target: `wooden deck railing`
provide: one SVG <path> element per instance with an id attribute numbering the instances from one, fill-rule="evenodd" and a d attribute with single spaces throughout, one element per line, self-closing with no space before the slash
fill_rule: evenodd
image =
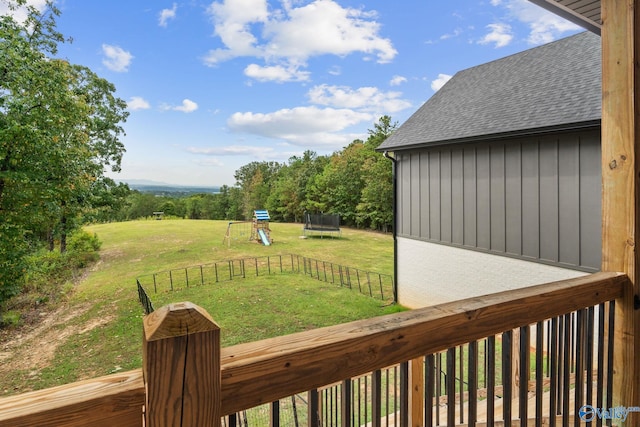
<path id="1" fill-rule="evenodd" d="M 220 349 L 218 328 L 206 312 L 188 302 L 160 308 L 144 319 L 144 369 L 104 377 L 0 399 L 0 425 L 5 426 L 140 426 L 143 422 L 143 407 L 147 426 L 182 425 L 217 425 L 221 417 L 301 393 L 312 392 L 328 385 L 338 383 L 400 363 L 403 368 L 400 381 L 403 396 L 399 408 L 400 425 L 422 425 L 425 409 L 418 403 L 426 394 L 419 365 L 411 361 L 489 337 L 620 298 L 632 286 L 626 275 L 615 273 L 598 273 L 590 276 L 490 295 L 238 345 Z"/>

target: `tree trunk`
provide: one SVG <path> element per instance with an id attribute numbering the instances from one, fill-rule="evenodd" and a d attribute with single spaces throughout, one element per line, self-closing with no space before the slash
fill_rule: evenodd
<path id="1" fill-rule="evenodd" d="M 64 214 L 66 203 L 64 202 L 62 203 L 63 209 L 62 208 L 63 213 L 60 222 L 60 253 L 65 253 L 67 248 L 67 219 L 65 214 Z"/>
<path id="2" fill-rule="evenodd" d="M 47 237 L 48 249 L 50 252 L 54 250 L 55 246 L 55 242 L 52 228 L 47 231 Z"/>

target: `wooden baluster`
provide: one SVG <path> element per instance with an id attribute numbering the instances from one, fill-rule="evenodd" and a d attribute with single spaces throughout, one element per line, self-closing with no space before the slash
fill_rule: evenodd
<path id="1" fill-rule="evenodd" d="M 408 396 L 409 398 L 409 425 L 413 427 L 419 427 L 424 426 L 424 361 L 424 357 L 420 357 L 410 361 L 409 370 L 409 380 L 410 388 Z"/>

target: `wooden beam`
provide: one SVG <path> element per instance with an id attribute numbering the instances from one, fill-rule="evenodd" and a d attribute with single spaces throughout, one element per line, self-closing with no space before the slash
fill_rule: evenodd
<path id="1" fill-rule="evenodd" d="M 614 406 L 639 406 L 640 399 L 640 311 L 634 309 L 634 295 L 638 295 L 639 254 L 635 246 L 640 243 L 639 203 L 640 199 L 640 158 L 639 154 L 640 116 L 640 76 L 637 66 L 637 62 L 640 40 L 640 0 L 602 0 L 602 71 L 603 75 L 602 132 L 602 170 L 603 188 L 602 271 L 621 271 L 628 275 L 633 285 L 616 303 L 614 369 Z M 627 421 L 628 425 L 640 425 L 640 414 L 634 412 Z"/>

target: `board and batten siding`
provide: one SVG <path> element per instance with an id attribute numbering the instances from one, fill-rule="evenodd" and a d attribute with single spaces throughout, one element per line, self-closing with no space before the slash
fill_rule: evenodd
<path id="1" fill-rule="evenodd" d="M 396 152 L 398 193 L 398 236 L 445 244 L 586 271 L 599 271 L 601 258 L 601 180 L 600 133 L 598 129 L 461 145 L 446 145 L 418 150 Z"/>

